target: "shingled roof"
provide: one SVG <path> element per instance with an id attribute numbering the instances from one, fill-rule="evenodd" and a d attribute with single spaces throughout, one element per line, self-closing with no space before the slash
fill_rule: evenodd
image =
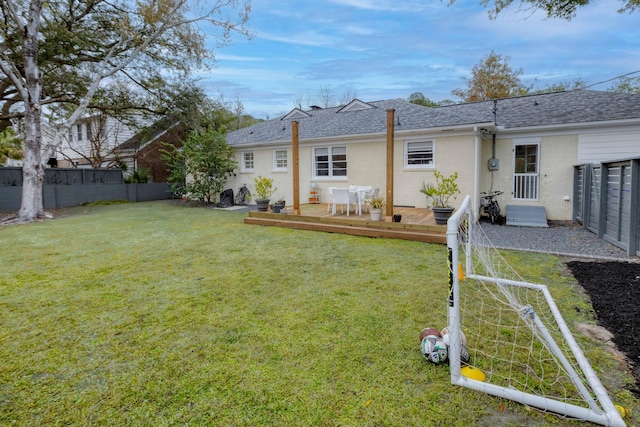
<path id="1" fill-rule="evenodd" d="M 576 91 L 560 92 L 438 107 L 424 107 L 399 99 L 386 100 L 367 103 L 357 100 L 347 106 L 304 111 L 305 114 L 289 114 L 282 117 L 266 121 L 227 134 L 227 141 L 231 146 L 254 145 L 284 142 L 291 142 L 291 121 L 299 121 L 299 140 L 386 133 L 386 110 L 395 109 L 395 132 L 404 131 L 479 126 L 494 124 L 500 129 L 561 125 L 632 119 L 640 119 L 640 95 L 598 91 L 578 90 Z M 353 104 L 357 108 L 349 108 Z"/>

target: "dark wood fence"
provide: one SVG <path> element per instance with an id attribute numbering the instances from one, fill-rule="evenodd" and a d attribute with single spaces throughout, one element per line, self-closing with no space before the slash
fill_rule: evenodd
<path id="1" fill-rule="evenodd" d="M 122 170 L 117 169 L 59 169 L 53 168 L 45 170 L 45 182 L 43 188 L 43 200 L 45 209 L 50 209 L 76 206 L 90 202 L 114 200 L 126 200 L 132 202 L 169 199 L 173 196 L 170 184 L 164 183 L 127 184 L 123 182 Z M 22 196 L 22 169 L 18 167 L 0 168 L 0 212 L 9 212 L 19 210 Z"/>

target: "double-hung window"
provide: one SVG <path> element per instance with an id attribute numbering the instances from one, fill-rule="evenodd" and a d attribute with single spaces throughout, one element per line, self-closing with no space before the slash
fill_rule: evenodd
<path id="1" fill-rule="evenodd" d="M 275 149 L 273 152 L 273 167 L 274 171 L 286 171 L 288 167 L 287 149 Z"/>
<path id="2" fill-rule="evenodd" d="M 244 151 L 246 152 L 242 152 L 242 171 L 248 172 L 253 171 L 254 167 L 254 153 L 251 151 Z"/>
<path id="3" fill-rule="evenodd" d="M 412 142 L 406 142 L 405 147 L 405 168 L 422 168 L 433 167 L 434 163 L 434 145 L 433 141 L 416 141 Z"/>
<path id="4" fill-rule="evenodd" d="M 345 146 L 338 146 L 336 147 L 320 147 L 314 148 L 313 163 L 313 173 L 314 177 L 319 178 L 325 177 L 330 178 L 341 178 L 347 176 L 347 151 Z"/>

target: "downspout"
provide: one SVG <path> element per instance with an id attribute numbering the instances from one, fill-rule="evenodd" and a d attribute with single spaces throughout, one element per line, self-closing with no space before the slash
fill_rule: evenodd
<path id="1" fill-rule="evenodd" d="M 496 131 L 495 129 L 492 135 L 492 158 L 496 159 Z M 493 191 L 494 177 L 495 170 L 491 170 L 490 173 L 491 173 L 491 177 L 490 192 Z"/>

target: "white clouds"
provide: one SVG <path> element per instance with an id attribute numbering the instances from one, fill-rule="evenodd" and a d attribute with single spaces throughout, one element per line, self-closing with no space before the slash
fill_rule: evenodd
<path id="1" fill-rule="evenodd" d="M 409 0 L 402 2 L 386 0 L 331 0 L 320 2 L 297 0 L 255 0 L 249 25 L 256 35 L 251 41 L 239 41 L 217 52 L 218 66 L 206 79 L 228 89 L 242 88 L 245 105 L 250 115 L 269 108 L 281 112 L 292 107 L 292 93 L 298 90 L 316 90 L 321 86 L 356 89 L 361 99 L 405 98 L 418 90 L 432 100 L 452 99 L 451 90 L 463 86 L 462 77 L 469 77 L 471 68 L 491 51 L 510 57 L 511 67 L 525 71 L 523 78 L 543 85 L 580 78 L 588 84 L 640 69 L 640 32 L 637 21 L 640 14 L 622 15 L 615 13 L 619 5 L 609 0 L 581 9 L 572 21 L 546 19 L 538 12 L 532 15 L 508 9 L 495 20 L 490 20 L 485 9 L 472 0 L 460 0 L 449 7 L 442 1 Z"/>
<path id="2" fill-rule="evenodd" d="M 427 1 L 422 1 L 408 0 L 404 1 L 384 0 L 328 0 L 332 3 L 344 6 L 380 12 L 405 12 L 409 11 L 415 13 L 419 13 L 431 7 Z"/>
<path id="3" fill-rule="evenodd" d="M 263 61 L 266 59 L 263 57 L 255 57 L 236 55 L 229 55 L 222 53 L 217 53 L 215 56 L 217 60 L 225 61 L 229 61 L 252 62 L 258 62 Z"/>
<path id="4" fill-rule="evenodd" d="M 264 31 L 260 31 L 259 36 L 261 39 L 283 43 L 301 45 L 315 47 L 332 47 L 342 42 L 342 39 L 329 35 L 322 34 L 314 31 L 307 31 L 293 32 L 286 34 L 277 34 Z"/>

